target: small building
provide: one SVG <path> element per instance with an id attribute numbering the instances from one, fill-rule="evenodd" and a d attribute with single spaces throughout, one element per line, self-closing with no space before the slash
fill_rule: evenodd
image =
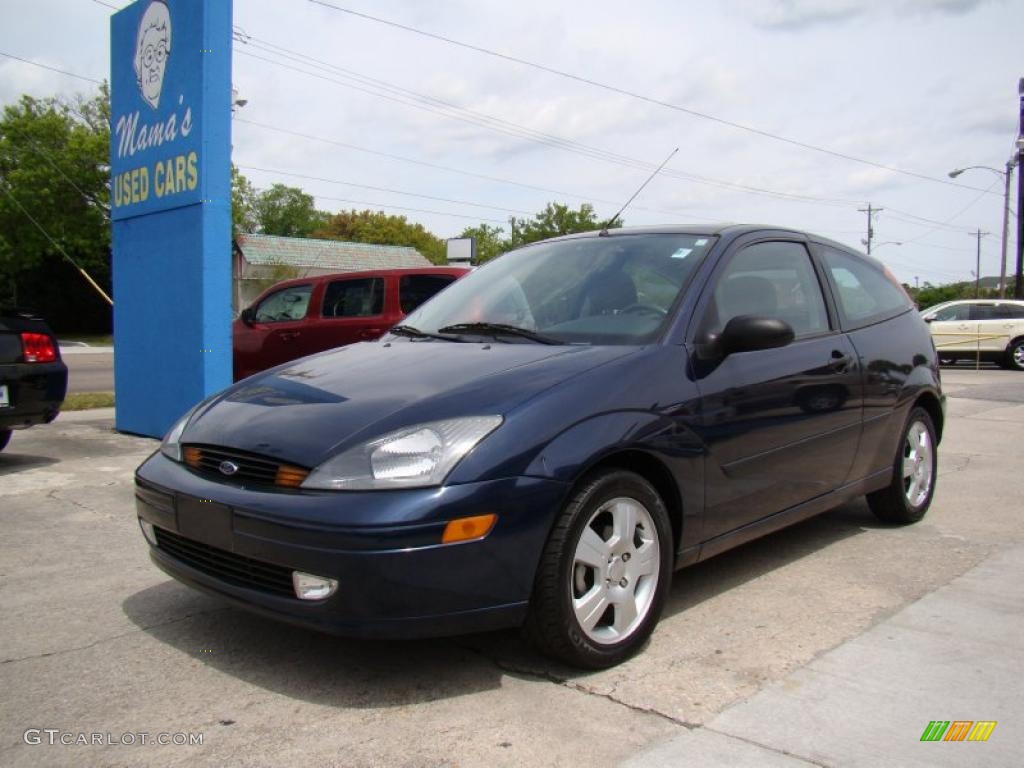
<path id="1" fill-rule="evenodd" d="M 350 271 L 431 266 L 431 262 L 412 247 L 379 245 L 310 238 L 297 238 L 258 234 L 236 234 L 233 240 L 232 250 L 234 287 L 233 303 L 236 314 L 248 306 L 267 288 L 280 281 L 294 278 Z"/>

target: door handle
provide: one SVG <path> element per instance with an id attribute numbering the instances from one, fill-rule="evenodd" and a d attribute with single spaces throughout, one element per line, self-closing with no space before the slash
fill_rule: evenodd
<path id="1" fill-rule="evenodd" d="M 372 328 L 370 329 L 365 329 L 359 333 L 360 338 L 370 340 L 375 339 L 384 334 L 384 329 L 380 328 Z"/>
<path id="2" fill-rule="evenodd" d="M 845 372 L 853 361 L 852 357 L 845 354 L 839 350 L 833 350 L 830 361 L 828 365 L 829 369 L 838 372 Z"/>
<path id="3" fill-rule="evenodd" d="M 289 341 L 299 336 L 301 332 L 299 331 L 279 331 L 278 336 L 284 341 Z"/>

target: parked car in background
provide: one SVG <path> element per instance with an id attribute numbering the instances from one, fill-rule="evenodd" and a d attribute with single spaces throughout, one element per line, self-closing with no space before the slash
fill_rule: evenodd
<path id="1" fill-rule="evenodd" d="M 53 421 L 58 414 L 66 393 L 67 369 L 61 359 L 58 343 L 45 321 L 31 312 L 0 309 L 0 451 L 8 444 L 13 430 Z"/>
<path id="2" fill-rule="evenodd" d="M 426 267 L 349 272 L 289 280 L 276 284 L 263 293 L 233 324 L 234 379 L 239 380 L 255 373 L 306 355 L 357 342 L 378 339 L 393 325 L 452 282 L 471 270 L 459 267 Z"/>
<path id="3" fill-rule="evenodd" d="M 952 300 L 921 311 L 922 318 L 928 323 L 941 360 L 951 362 L 964 359 L 994 362 L 1009 368 L 1024 372 L 1024 301 L 999 299 L 987 300 Z"/>
<path id="4" fill-rule="evenodd" d="M 171 428 L 160 448 L 136 472 L 137 513 L 154 562 L 177 579 L 264 615 L 338 633 L 406 637 L 465 633 L 519 625 L 542 650 L 575 665 L 596 668 L 617 664 L 641 647 L 658 622 L 675 571 L 860 496 L 885 524 L 910 524 L 923 518 L 933 498 L 945 409 L 937 358 L 928 329 L 901 286 L 875 261 L 834 242 L 796 231 L 748 226 L 616 229 L 541 242 L 504 254 L 452 285 L 376 342 L 335 349 L 242 381 L 196 405 Z"/>

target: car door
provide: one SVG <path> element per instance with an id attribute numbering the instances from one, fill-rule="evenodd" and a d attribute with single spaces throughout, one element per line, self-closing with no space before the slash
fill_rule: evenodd
<path id="1" fill-rule="evenodd" d="M 252 308 L 250 325 L 243 324 L 236 328 L 234 343 L 236 378 L 241 378 L 299 357 L 304 354 L 299 341 L 305 329 L 304 321 L 307 315 L 313 290 L 312 282 L 284 287 L 267 295 Z"/>
<path id="2" fill-rule="evenodd" d="M 975 349 L 977 338 L 977 322 L 970 319 L 970 304 L 965 302 L 946 306 L 926 316 L 936 348 L 941 358 L 945 355 L 968 353 Z"/>
<path id="3" fill-rule="evenodd" d="M 983 352 L 1003 352 L 1009 343 L 1014 326 L 1005 305 L 990 303 L 977 303 L 970 306 L 970 316 L 972 321 L 977 323 L 978 342 L 976 347 Z"/>
<path id="4" fill-rule="evenodd" d="M 330 280 L 325 286 L 319 317 L 309 325 L 307 347 L 307 354 L 326 350 L 362 341 L 375 339 L 382 335 L 390 325 L 385 316 L 385 278 L 381 276 L 363 276 L 346 277 Z"/>
<path id="5" fill-rule="evenodd" d="M 821 277 L 806 246 L 801 241 L 773 240 L 739 246 L 719 265 L 698 306 L 695 346 L 721 332 L 730 319 L 743 314 L 785 320 L 794 330 L 795 340 L 781 348 L 734 353 L 722 359 L 696 360 L 693 367 L 700 395 L 698 420 L 706 445 L 704 540 L 717 536 L 835 489 L 846 479 L 855 456 L 861 423 L 859 364 L 854 350 L 828 311 Z"/>

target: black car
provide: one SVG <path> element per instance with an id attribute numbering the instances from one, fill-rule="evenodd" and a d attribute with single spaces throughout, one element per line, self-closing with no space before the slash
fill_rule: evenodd
<path id="1" fill-rule="evenodd" d="M 22 429 L 37 424 L 52 422 L 57 417 L 66 393 L 67 369 L 61 358 L 57 340 L 44 320 L 28 311 L 0 309 L 0 450 L 7 446 L 13 429 Z"/>
<path id="2" fill-rule="evenodd" d="M 674 571 L 863 495 L 886 523 L 905 524 L 920 520 L 932 501 L 944 412 L 937 357 L 928 328 L 899 284 L 876 261 L 822 238 L 776 227 L 719 227 L 610 230 L 540 242 L 503 255 L 451 285 L 377 340 L 307 357 L 253 376 L 198 404 L 178 421 L 136 475 L 137 512 L 154 561 L 174 577 L 264 615 L 339 633 L 409 637 L 522 626 L 543 650 L 575 664 L 598 668 L 619 662 L 642 645 L 657 623 Z"/>

